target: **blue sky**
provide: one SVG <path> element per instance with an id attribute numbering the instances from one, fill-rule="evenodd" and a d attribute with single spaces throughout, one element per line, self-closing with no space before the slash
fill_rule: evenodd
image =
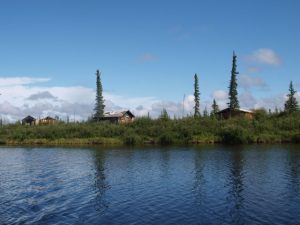
<path id="1" fill-rule="evenodd" d="M 13 0 L 0 2 L 0 78 L 11 79 L 27 77 L 33 79 L 50 78 L 44 82 L 17 83 L 29 89 L 39 88 L 38 93 L 44 93 L 54 87 L 69 88 L 80 86 L 90 90 L 95 88 L 95 71 L 99 68 L 102 72 L 102 80 L 107 100 L 111 100 L 114 105 L 123 108 L 127 106 L 135 111 L 138 106 L 144 106 L 149 112 L 153 109 L 147 104 L 146 99 L 152 98 L 151 104 L 159 102 L 167 108 L 169 103 L 179 104 L 184 94 L 189 97 L 193 92 L 193 73 L 199 74 L 202 106 L 209 105 L 214 96 L 224 107 L 231 67 L 232 53 L 235 50 L 238 57 L 239 89 L 242 105 L 246 108 L 253 108 L 265 105 L 273 109 L 275 104 L 281 107 L 283 96 L 287 92 L 289 81 L 293 79 L 296 89 L 300 89 L 300 43 L 300 1 L 281 1 L 277 0 L 251 1 L 120 1 L 80 1 L 76 0 L 20 1 Z M 20 102 L 13 102 L 3 93 L 0 103 L 8 102 L 15 108 L 25 108 Z M 53 97 L 63 99 L 68 97 L 50 92 Z M 137 98 L 145 98 L 145 101 L 134 103 Z M 270 100 L 277 99 L 275 103 Z M 118 102 L 114 96 L 118 96 Z M 129 98 L 130 104 L 126 102 Z"/>

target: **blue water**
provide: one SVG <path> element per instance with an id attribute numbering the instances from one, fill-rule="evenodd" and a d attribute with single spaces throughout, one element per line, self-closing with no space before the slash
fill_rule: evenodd
<path id="1" fill-rule="evenodd" d="M 244 147 L 204 146 L 200 147 L 140 148 L 118 148 L 100 149 L 78 148 L 0 148 L 0 224 L 123 224 L 185 224 L 189 225 L 198 224 L 226 224 L 230 225 L 239 224 L 251 224 L 293 225 L 300 224 L 300 145 L 253 145 Z"/>

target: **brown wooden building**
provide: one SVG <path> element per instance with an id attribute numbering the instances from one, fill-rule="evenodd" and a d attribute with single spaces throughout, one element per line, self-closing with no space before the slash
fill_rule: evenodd
<path id="1" fill-rule="evenodd" d="M 38 124 L 43 125 L 47 125 L 54 124 L 58 121 L 57 120 L 49 116 L 48 116 L 44 118 L 39 120 L 38 123 Z"/>
<path id="2" fill-rule="evenodd" d="M 241 117 L 249 119 L 253 119 L 254 117 L 254 113 L 252 111 L 243 109 L 239 109 L 231 110 L 229 107 L 218 112 L 217 113 L 219 119 L 227 119 L 237 117 Z"/>
<path id="3" fill-rule="evenodd" d="M 100 119 L 103 121 L 109 121 L 113 123 L 121 123 L 119 124 L 129 123 L 133 122 L 135 118 L 135 116 L 128 110 L 129 111 L 115 112 L 108 112 L 104 113 L 104 116 Z"/>

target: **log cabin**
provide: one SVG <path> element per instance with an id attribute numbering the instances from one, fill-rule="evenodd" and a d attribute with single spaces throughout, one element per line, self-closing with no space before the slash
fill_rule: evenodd
<path id="1" fill-rule="evenodd" d="M 226 119 L 240 117 L 240 118 L 253 119 L 254 117 L 254 113 L 252 111 L 243 109 L 238 109 L 232 110 L 229 108 L 227 108 L 222 110 L 218 112 L 217 111 L 217 115 L 219 119 Z"/>
<path id="2" fill-rule="evenodd" d="M 58 121 L 57 120 L 49 116 L 48 116 L 44 118 L 39 120 L 38 123 L 38 124 L 43 125 L 47 125 L 54 124 Z"/>
<path id="3" fill-rule="evenodd" d="M 112 123 L 116 123 L 121 124 L 130 123 L 134 121 L 135 117 L 128 109 L 127 111 L 115 112 L 108 112 L 104 113 L 104 116 L 100 119 L 103 121 L 108 121 Z"/>

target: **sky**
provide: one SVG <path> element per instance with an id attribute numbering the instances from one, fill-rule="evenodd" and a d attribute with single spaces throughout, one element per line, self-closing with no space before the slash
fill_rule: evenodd
<path id="1" fill-rule="evenodd" d="M 107 112 L 128 109 L 138 116 L 149 114 L 156 118 L 164 107 L 171 115 L 182 116 L 193 112 L 193 84 L 194 74 L 198 73 L 201 96 L 201 112 L 206 106 L 209 111 L 214 97 L 221 108 L 226 108 L 233 50 L 237 56 L 239 102 L 242 108 L 251 109 L 265 107 L 266 109 L 283 108 L 290 81 L 293 81 L 295 89 L 300 91 L 300 13 L 300 1 L 286 0 L 220 1 L 216 0 L 186 1 L 167 0 L 163 1 L 113 0 L 109 1 L 83 0 L 12 0 L 0 2 L 0 115 L 6 121 L 16 121 L 30 114 L 36 117 L 57 115 L 64 120 L 68 115 L 71 119 L 83 120 L 92 115 L 95 99 L 95 71 L 100 69 Z M 300 93 L 296 95 L 300 101 Z"/>

